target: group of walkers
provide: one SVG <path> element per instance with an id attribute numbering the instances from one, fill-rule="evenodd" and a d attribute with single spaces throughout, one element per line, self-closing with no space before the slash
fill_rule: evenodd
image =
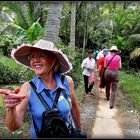
<path id="1" fill-rule="evenodd" d="M 88 54 L 88 57 L 83 60 L 81 66 L 83 70 L 84 84 L 85 91 L 86 95 L 90 94 L 96 79 L 97 76 L 99 80 L 98 87 L 99 89 L 103 89 L 105 88 L 105 95 L 107 100 L 111 102 L 109 104 L 111 109 L 114 107 L 115 103 L 115 96 L 119 80 L 119 70 L 120 70 L 122 66 L 121 62 L 121 58 L 119 54 L 120 53 L 120 49 L 119 51 L 116 45 L 115 47 L 114 44 L 109 50 L 104 44 L 102 47 L 102 50 L 97 54 L 96 59 L 93 55 L 93 52 L 90 50 Z M 102 78 L 104 76 L 106 84 L 104 88 L 104 84 Z M 90 86 L 89 82 L 93 81 L 91 85 Z M 96 72 L 96 67 L 98 71 L 98 73 L 96 73 Z"/>

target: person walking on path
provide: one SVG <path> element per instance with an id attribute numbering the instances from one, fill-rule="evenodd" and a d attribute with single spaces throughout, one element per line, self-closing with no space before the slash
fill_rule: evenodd
<path id="1" fill-rule="evenodd" d="M 95 77 L 94 72 L 95 74 L 95 64 L 96 66 L 95 61 L 93 58 L 93 51 L 91 50 L 89 50 L 88 55 L 88 57 L 83 60 L 81 66 L 81 67 L 83 70 L 82 75 L 83 73 L 84 81 L 85 91 L 86 95 L 90 94 L 94 84 Z M 93 74 L 93 80 L 92 84 L 89 84 L 89 77 L 92 76 Z"/>
<path id="2" fill-rule="evenodd" d="M 110 54 L 105 57 L 104 65 L 105 69 L 107 65 L 111 59 L 112 59 L 112 60 L 108 66 L 105 72 L 106 86 L 105 93 L 106 91 L 106 96 L 107 100 L 110 100 L 110 109 L 112 109 L 114 107 L 115 97 L 116 92 L 119 80 L 119 71 L 122 67 L 121 58 L 119 54 L 117 54 L 121 51 L 119 50 L 118 50 L 117 46 L 112 46 L 109 51 L 110 51 Z"/>
<path id="3" fill-rule="evenodd" d="M 102 57 L 104 56 L 103 53 L 103 49 L 107 49 L 107 46 L 103 44 L 101 48 L 101 49 L 97 55 L 96 59 L 97 63 L 98 64 L 98 60 Z M 97 64 L 97 66 L 98 69 L 98 65 Z"/>
<path id="4" fill-rule="evenodd" d="M 58 97 L 57 109 L 61 112 L 61 116 L 65 121 L 68 128 L 71 124 L 75 128 L 82 129 L 81 124 L 80 109 L 75 95 L 74 88 L 74 83 L 71 77 L 67 75 L 62 83 L 61 79 L 63 74 L 69 72 L 72 68 L 72 66 L 65 54 L 56 48 L 53 42 L 48 41 L 41 39 L 36 44 L 32 45 L 24 44 L 20 46 L 16 49 L 12 50 L 12 57 L 19 63 L 31 69 L 35 72 L 36 76 L 31 80 L 36 87 L 37 94 L 33 89 L 29 82 L 25 82 L 18 90 L 18 88 L 13 91 L 6 89 L 0 89 L 0 93 L 4 94 L 4 99 L 7 109 L 6 116 L 5 120 L 6 124 L 10 131 L 14 131 L 22 127 L 24 118 L 28 105 L 29 105 L 30 112 L 34 121 L 32 122 L 31 131 L 32 138 L 39 138 L 35 128 L 35 121 L 36 125 L 40 132 L 43 118 L 43 112 L 49 110 L 46 110 L 36 94 L 40 95 L 47 104 L 51 108 L 56 97 L 58 89 L 61 89 L 59 99 Z M 62 91 L 63 89 L 66 93 L 67 99 L 65 97 Z"/>
<path id="5" fill-rule="evenodd" d="M 97 59 L 96 58 L 99 52 L 100 51 L 96 49 L 95 51 L 94 49 L 93 56 L 93 57 L 97 65 Z"/>
<path id="6" fill-rule="evenodd" d="M 98 62 L 97 66 L 98 64 L 98 72 L 99 80 L 99 84 L 98 85 L 99 89 L 102 89 L 103 88 L 101 79 L 104 69 L 104 61 L 107 54 L 108 56 L 108 49 L 103 49 L 103 54 L 104 56 L 100 58 L 99 58 Z"/>

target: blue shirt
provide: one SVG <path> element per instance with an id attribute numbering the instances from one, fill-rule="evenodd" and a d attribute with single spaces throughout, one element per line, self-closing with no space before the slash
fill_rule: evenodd
<path id="1" fill-rule="evenodd" d="M 72 107 L 70 95 L 70 91 L 69 87 L 68 82 L 65 77 L 64 83 L 62 85 L 61 76 L 60 74 L 56 74 L 55 76 L 56 82 L 56 87 L 53 91 L 46 86 L 41 79 L 37 76 L 32 80 L 36 86 L 38 94 L 41 94 L 42 96 L 46 101 L 50 108 L 52 108 L 53 102 L 51 101 L 55 99 L 56 93 L 58 88 L 65 89 L 66 93 L 68 97 L 69 103 L 67 100 L 64 96 L 62 92 L 61 92 L 58 100 L 57 107 L 61 113 L 61 114 L 65 121 L 67 126 L 70 124 L 68 123 L 72 123 L 73 127 L 75 127 L 73 119 L 71 113 L 71 107 Z M 42 103 L 32 88 L 31 87 L 29 103 L 30 111 L 31 115 L 35 116 L 34 117 L 34 119 L 39 130 L 41 129 L 42 117 L 42 113 L 46 110 Z M 34 126 L 33 121 L 32 123 L 31 130 L 32 138 L 37 138 L 37 137 Z M 47 96 L 43 90 L 46 89 L 49 91 L 50 97 Z M 51 96 L 52 100 L 50 99 Z"/>

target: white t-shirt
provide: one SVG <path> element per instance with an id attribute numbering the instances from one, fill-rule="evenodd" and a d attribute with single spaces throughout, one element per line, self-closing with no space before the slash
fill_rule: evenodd
<path id="1" fill-rule="evenodd" d="M 91 71 L 87 69 L 94 69 L 95 67 L 95 61 L 92 57 L 90 60 L 88 56 L 87 58 L 84 59 L 81 65 L 82 69 L 83 67 L 87 67 L 85 68 L 84 69 L 82 74 L 88 76 L 90 76 Z"/>
<path id="2" fill-rule="evenodd" d="M 98 60 L 105 55 L 103 55 L 103 51 L 104 50 L 100 51 L 97 55 L 96 59 Z"/>

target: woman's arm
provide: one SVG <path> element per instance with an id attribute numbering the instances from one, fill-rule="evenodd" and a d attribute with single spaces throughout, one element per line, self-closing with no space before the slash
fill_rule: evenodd
<path id="1" fill-rule="evenodd" d="M 21 87 L 19 92 L 18 92 L 15 90 L 13 91 L 11 95 L 5 95 L 5 97 L 4 97 L 7 109 L 5 121 L 5 123 L 7 127 L 10 131 L 13 131 L 18 129 L 22 126 L 25 114 L 25 112 L 27 108 L 29 97 L 30 91 L 30 87 L 29 83 L 25 82 L 27 83 L 24 83 Z M 12 100 L 15 102 L 12 104 L 10 104 L 11 99 Z"/>
<path id="2" fill-rule="evenodd" d="M 123 68 L 122 67 L 121 59 L 120 57 L 119 65 L 119 69 Z"/>
<path id="3" fill-rule="evenodd" d="M 70 87 L 70 92 L 71 92 L 70 96 L 71 94 L 72 106 L 72 110 L 71 110 L 74 121 L 77 128 L 82 129 L 81 124 L 81 119 L 80 110 L 77 99 L 76 99 L 74 87 L 74 83 L 73 79 L 69 76 L 66 76 Z"/>

